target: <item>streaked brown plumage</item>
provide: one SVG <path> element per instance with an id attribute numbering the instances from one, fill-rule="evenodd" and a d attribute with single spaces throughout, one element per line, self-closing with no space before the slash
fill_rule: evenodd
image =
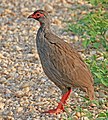
<path id="1" fill-rule="evenodd" d="M 71 91 L 70 91 L 72 87 L 79 87 L 87 92 L 90 100 L 93 100 L 94 98 L 94 91 L 93 82 L 93 78 L 90 71 L 78 53 L 78 52 L 73 49 L 69 44 L 65 42 L 57 36 L 51 32 L 50 25 L 50 21 L 48 15 L 48 13 L 42 10 L 38 10 L 28 17 L 30 18 L 33 18 L 39 21 L 41 26 L 40 27 L 37 33 L 36 41 L 38 53 L 40 58 L 43 69 L 48 78 L 52 81 L 60 88 L 62 92 L 65 97 L 61 99 L 63 104 L 61 106 L 63 107 L 57 107 L 57 109 L 48 111 L 50 113 L 58 113 L 62 110 L 64 110 L 63 105 L 67 99 L 70 94 Z M 61 104 L 60 102 L 58 106 Z M 58 111 L 56 110 L 61 109 Z"/>

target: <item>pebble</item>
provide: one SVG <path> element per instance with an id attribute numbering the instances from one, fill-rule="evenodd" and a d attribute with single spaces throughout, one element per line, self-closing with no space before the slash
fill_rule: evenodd
<path id="1" fill-rule="evenodd" d="M 0 53 L 0 59 L 3 59 L 4 58 L 3 54 Z"/>
<path id="2" fill-rule="evenodd" d="M 54 18 L 53 23 L 59 26 L 61 26 L 61 21 L 57 19 L 55 19 Z"/>
<path id="3" fill-rule="evenodd" d="M 0 96 L 0 103 L 3 99 L 2 96 L 1 98 Z"/>
<path id="4" fill-rule="evenodd" d="M 44 10 L 50 13 L 52 13 L 54 10 L 52 5 L 48 4 L 47 3 L 44 7 Z"/>
<path id="5" fill-rule="evenodd" d="M 23 107 L 18 107 L 17 110 L 18 113 L 23 111 Z"/>
<path id="6" fill-rule="evenodd" d="M 3 120 L 3 118 L 4 117 L 0 116 L 0 120 Z"/>
<path id="7" fill-rule="evenodd" d="M 74 40 L 77 41 L 79 40 L 78 36 L 74 36 Z"/>
<path id="8" fill-rule="evenodd" d="M 102 107 L 104 109 L 108 109 L 106 106 L 106 105 L 103 104 Z"/>
<path id="9" fill-rule="evenodd" d="M 98 97 L 99 97 L 99 92 L 95 92 L 95 96 Z"/>
<path id="10" fill-rule="evenodd" d="M 105 95 L 103 91 L 99 91 L 99 95 L 101 98 L 105 96 Z"/>
<path id="11" fill-rule="evenodd" d="M 23 92 L 26 93 L 27 93 L 31 90 L 30 89 L 29 87 L 25 87 L 24 89 L 23 87 Z"/>
<path id="12" fill-rule="evenodd" d="M 26 82 L 22 83 L 21 87 L 24 88 L 31 86 L 30 85 L 30 83 L 29 82 Z"/>
<path id="13" fill-rule="evenodd" d="M 96 51 L 91 51 L 90 53 L 91 55 L 95 55 L 96 53 Z"/>
<path id="14" fill-rule="evenodd" d="M 3 111 L 5 104 L 2 102 L 0 102 L 0 109 L 2 109 Z"/>
<path id="15" fill-rule="evenodd" d="M 78 120 L 80 119 L 76 116 L 74 116 L 73 115 L 72 120 Z"/>
<path id="16" fill-rule="evenodd" d="M 89 118 L 87 117 L 82 117 L 81 120 L 89 120 Z"/>
<path id="17" fill-rule="evenodd" d="M 24 92 L 20 90 L 15 93 L 16 97 L 22 97 L 24 94 Z"/>
<path id="18" fill-rule="evenodd" d="M 15 48 L 15 50 L 20 51 L 22 50 L 22 48 L 18 46 L 14 46 Z"/>
<path id="19" fill-rule="evenodd" d="M 104 57 L 103 56 L 99 57 L 98 56 L 97 60 L 102 60 L 100 61 L 104 60 Z"/>
<path id="20" fill-rule="evenodd" d="M 80 112 L 76 112 L 76 115 L 79 119 L 81 117 L 81 113 Z"/>
<path id="21" fill-rule="evenodd" d="M 89 105 L 92 107 L 96 107 L 96 104 L 92 103 Z"/>
<path id="22" fill-rule="evenodd" d="M 5 83 L 6 82 L 6 78 L 4 77 L 2 77 L 0 81 L 1 83 Z"/>

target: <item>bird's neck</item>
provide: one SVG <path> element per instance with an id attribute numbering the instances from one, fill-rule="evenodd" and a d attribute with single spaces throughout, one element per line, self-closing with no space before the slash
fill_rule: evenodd
<path id="1" fill-rule="evenodd" d="M 51 31 L 50 28 L 51 27 L 44 24 L 40 24 L 42 25 L 40 26 L 41 30 L 45 33 L 47 33 Z"/>
<path id="2" fill-rule="evenodd" d="M 40 22 L 40 27 L 42 30 L 43 31 L 46 33 L 50 31 L 51 31 L 50 28 L 50 21 L 47 20 L 43 22 Z"/>

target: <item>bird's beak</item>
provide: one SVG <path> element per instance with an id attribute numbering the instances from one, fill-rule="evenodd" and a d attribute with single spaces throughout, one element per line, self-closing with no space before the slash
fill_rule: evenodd
<path id="1" fill-rule="evenodd" d="M 32 13 L 29 17 L 28 15 L 28 18 L 33 18 L 33 14 Z"/>

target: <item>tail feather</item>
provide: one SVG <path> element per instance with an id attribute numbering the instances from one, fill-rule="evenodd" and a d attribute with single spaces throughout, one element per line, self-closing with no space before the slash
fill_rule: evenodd
<path id="1" fill-rule="evenodd" d="M 95 97 L 94 92 L 94 87 L 92 86 L 88 88 L 87 91 L 88 95 L 90 100 L 94 100 Z"/>

